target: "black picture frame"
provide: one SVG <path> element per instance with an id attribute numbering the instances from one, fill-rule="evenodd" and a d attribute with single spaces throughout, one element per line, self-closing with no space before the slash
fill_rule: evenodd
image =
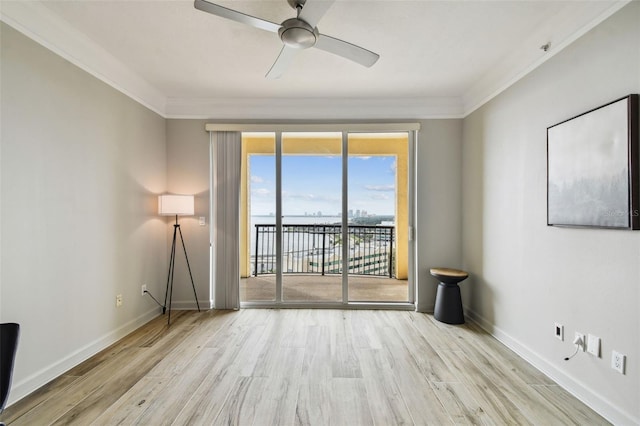
<path id="1" fill-rule="evenodd" d="M 547 128 L 547 226 L 585 227 L 630 230 L 640 230 L 640 195 L 639 94 L 631 94 L 556 124 Z"/>

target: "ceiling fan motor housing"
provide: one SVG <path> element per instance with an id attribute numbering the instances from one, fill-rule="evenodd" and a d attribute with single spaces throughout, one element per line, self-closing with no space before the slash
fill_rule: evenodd
<path id="1" fill-rule="evenodd" d="M 313 28 L 303 20 L 296 18 L 292 18 L 283 22 L 281 27 L 278 32 L 281 39 L 284 44 L 293 48 L 304 49 L 312 47 L 316 44 L 319 34 L 317 28 Z"/>

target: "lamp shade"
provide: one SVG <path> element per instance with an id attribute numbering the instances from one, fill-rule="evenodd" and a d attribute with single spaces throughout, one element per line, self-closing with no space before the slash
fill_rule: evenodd
<path id="1" fill-rule="evenodd" d="M 177 215 L 182 216 L 189 216 L 194 214 L 194 195 L 172 195 L 166 194 L 158 196 L 158 211 L 159 215 L 168 216 L 173 216 Z"/>

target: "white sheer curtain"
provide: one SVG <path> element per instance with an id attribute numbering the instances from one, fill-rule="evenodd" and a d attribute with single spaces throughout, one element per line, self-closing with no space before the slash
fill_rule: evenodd
<path id="1" fill-rule="evenodd" d="M 213 282 L 214 309 L 238 309 L 240 305 L 239 298 L 240 262 L 239 258 L 240 246 L 240 204 L 241 170 L 241 132 L 212 131 L 210 135 L 211 144 L 212 188 L 211 205 L 212 219 L 212 249 L 211 270 Z"/>

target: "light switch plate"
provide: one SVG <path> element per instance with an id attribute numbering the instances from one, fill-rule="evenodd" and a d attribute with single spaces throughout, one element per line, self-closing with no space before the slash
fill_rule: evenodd
<path id="1" fill-rule="evenodd" d="M 587 345 L 587 352 L 597 357 L 600 357 L 600 345 L 601 339 L 598 337 L 594 335 L 589 334 L 588 336 Z"/>
<path id="2" fill-rule="evenodd" d="M 201 226 L 205 226 L 206 224 L 206 222 L 205 217 L 199 217 L 199 225 Z"/>

